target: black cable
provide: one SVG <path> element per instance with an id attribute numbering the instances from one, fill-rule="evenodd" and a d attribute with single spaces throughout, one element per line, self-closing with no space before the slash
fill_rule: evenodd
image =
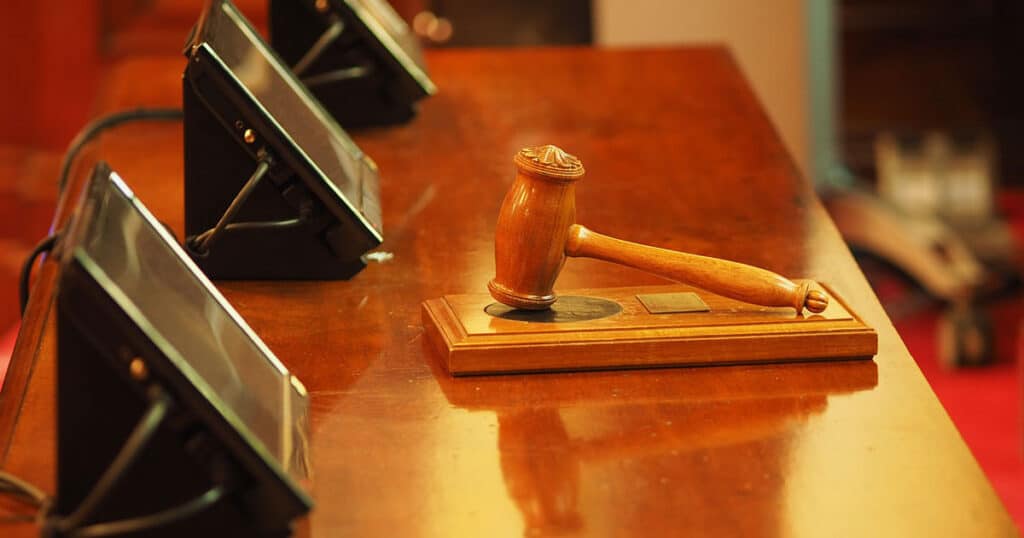
<path id="1" fill-rule="evenodd" d="M 114 113 L 98 118 L 85 126 L 78 133 L 69 145 L 62 162 L 58 184 L 59 190 L 63 190 L 67 182 L 71 167 L 76 157 L 83 147 L 103 131 L 124 123 L 140 121 L 180 121 L 183 117 L 183 110 L 175 108 L 138 108 Z"/>
<path id="2" fill-rule="evenodd" d="M 36 245 L 30 253 L 22 267 L 19 279 L 19 291 L 20 311 L 23 316 L 27 306 L 30 290 L 31 272 L 37 258 L 44 252 L 48 252 L 52 250 L 57 240 L 57 234 L 53 234 L 45 238 Z"/>
<path id="3" fill-rule="evenodd" d="M 301 80 L 306 86 L 311 88 L 325 84 L 358 78 L 366 77 L 374 71 L 372 65 L 358 65 L 356 66 L 334 70 L 303 78 Z"/>
<path id="4" fill-rule="evenodd" d="M 199 253 L 205 255 L 216 240 L 229 224 L 270 168 L 270 160 L 267 156 L 260 159 L 256 169 L 222 215 L 214 227 L 194 237 L 191 241 L 194 250 Z"/>
<path id="5" fill-rule="evenodd" d="M 149 408 L 135 427 L 115 458 L 80 504 L 69 516 L 57 519 L 48 523 L 61 535 L 68 535 L 79 529 L 107 497 L 128 470 L 138 458 L 157 431 L 171 408 L 172 400 L 164 391 L 157 389 L 151 397 L 152 401 Z"/>
<path id="6" fill-rule="evenodd" d="M 47 505 L 49 498 L 42 490 L 12 474 L 5 471 L 0 470 L 0 493 L 13 493 L 18 498 L 40 507 Z"/>
<path id="7" fill-rule="evenodd" d="M 337 40 L 342 34 L 344 30 L 344 24 L 341 19 L 336 16 L 332 18 L 331 24 L 296 64 L 292 68 L 293 73 L 296 77 L 300 77 L 315 61 L 327 48 L 331 44 Z"/>
<path id="8" fill-rule="evenodd" d="M 15 515 L 0 519 L 0 525 L 3 525 L 19 523 L 27 523 L 32 522 L 36 520 L 36 516 L 30 515 Z"/>
<path id="9" fill-rule="evenodd" d="M 113 521 L 82 525 L 106 498 L 133 463 L 142 453 L 149 441 L 159 428 L 170 409 L 172 401 L 162 390 L 157 389 L 152 397 L 152 403 L 111 464 L 104 472 L 93 488 L 74 512 L 65 518 L 42 520 L 43 536 L 66 536 L 70 538 L 92 538 L 144 532 L 190 518 L 213 506 L 227 495 L 227 489 L 222 485 L 214 486 L 202 494 L 180 505 L 147 515 Z M 0 494 L 11 492 L 40 508 L 40 516 L 45 517 L 49 511 L 50 497 L 31 484 L 5 471 L 0 471 Z M 32 518 L 18 518 L 3 521 L 26 521 Z"/>
<path id="10" fill-rule="evenodd" d="M 203 494 L 178 506 L 148 515 L 122 520 L 94 524 L 80 528 L 72 532 L 69 536 L 77 538 L 91 538 L 143 532 L 189 518 L 213 506 L 226 495 L 226 489 L 222 486 L 214 486 Z"/>
<path id="11" fill-rule="evenodd" d="M 263 229 L 274 229 L 295 227 L 303 224 L 304 218 L 293 218 L 274 221 L 260 221 L 232 223 L 225 226 L 224 231 L 227 232 L 240 230 Z"/>

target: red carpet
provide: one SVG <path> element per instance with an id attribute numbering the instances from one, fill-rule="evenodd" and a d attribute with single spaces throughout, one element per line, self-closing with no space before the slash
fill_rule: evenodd
<path id="1" fill-rule="evenodd" d="M 937 326 L 943 310 L 942 306 L 936 305 L 899 319 L 894 317 L 895 326 L 915 359 L 1020 529 L 1024 530 L 1024 398 L 1021 392 L 1024 379 L 1020 370 L 1024 354 L 1024 341 L 1021 337 L 1021 325 L 1024 320 L 1024 293 L 1019 290 L 1002 297 L 987 308 L 992 320 L 996 362 L 988 366 L 951 370 L 943 367 L 938 360 Z M 1024 191 L 1000 192 L 999 202 L 1002 214 L 1009 221 L 1019 245 L 1024 245 Z M 892 275 L 879 275 L 868 265 L 865 270 L 883 301 L 894 292 Z"/>
<path id="2" fill-rule="evenodd" d="M 1024 431 L 1022 427 L 1020 381 L 1016 359 L 1017 323 L 1020 319 L 1022 297 L 1015 297 L 993 307 L 997 362 L 985 367 L 948 370 L 940 366 L 937 358 L 936 327 L 941 311 L 940 307 L 929 309 L 896 322 L 896 327 L 915 359 L 1020 529 L 1024 529 Z"/>

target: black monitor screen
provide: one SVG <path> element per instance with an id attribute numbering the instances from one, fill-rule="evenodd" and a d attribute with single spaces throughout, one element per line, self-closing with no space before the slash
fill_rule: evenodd
<path id="1" fill-rule="evenodd" d="M 191 49 L 204 48 L 211 57 L 219 60 L 283 134 L 291 140 L 295 148 L 318 170 L 337 202 L 348 208 L 380 242 L 382 229 L 378 171 L 376 165 L 344 132 L 336 122 L 308 92 L 229 1 L 215 0 L 210 3 L 198 26 Z"/>
<path id="2" fill-rule="evenodd" d="M 294 479 L 304 478 L 308 396 L 302 384 L 288 371 L 190 259 L 165 228 L 141 204 L 122 180 L 103 164 L 96 169 L 66 239 L 61 243 L 63 264 L 77 263 L 171 364 L 261 456 Z"/>
<path id="3" fill-rule="evenodd" d="M 409 74 L 415 78 L 420 85 L 427 89 L 427 93 L 434 93 L 434 85 L 426 74 L 426 67 L 418 39 L 405 22 L 385 0 L 334 0 L 342 3 L 352 10 L 374 35 L 403 66 Z"/>

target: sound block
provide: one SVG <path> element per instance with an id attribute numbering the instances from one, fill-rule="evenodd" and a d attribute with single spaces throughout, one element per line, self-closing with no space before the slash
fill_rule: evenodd
<path id="1" fill-rule="evenodd" d="M 459 375 L 775 362 L 868 359 L 877 353 L 877 335 L 827 285 L 818 285 L 829 297 L 829 307 L 821 314 L 796 314 L 792 308 L 772 308 L 747 304 L 682 285 L 586 289 L 562 291 L 550 311 L 513 310 L 495 302 L 489 294 L 449 295 L 422 303 L 424 329 L 434 349 L 441 355 L 450 374 Z"/>

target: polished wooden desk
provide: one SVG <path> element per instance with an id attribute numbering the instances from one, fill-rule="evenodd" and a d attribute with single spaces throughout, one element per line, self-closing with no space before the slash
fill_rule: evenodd
<path id="1" fill-rule="evenodd" d="M 386 249 L 395 256 L 346 282 L 220 282 L 221 289 L 277 355 L 303 380 L 311 392 L 314 509 L 300 533 L 316 537 L 354 536 L 693 535 L 708 536 L 1015 536 L 1013 523 L 900 340 L 807 181 L 802 179 L 728 53 L 713 48 L 649 51 L 545 50 L 435 52 L 428 59 L 441 93 L 424 103 L 420 116 L 407 126 L 356 133 L 357 142 L 381 165 Z M 580 221 L 632 240 L 757 264 L 786 275 L 826 280 L 878 331 L 880 351 L 873 361 L 486 377 L 451 379 L 423 339 L 419 302 L 442 294 L 481 291 L 493 274 L 492 237 L 497 210 L 513 175 L 512 156 L 521 146 L 555 142 L 582 159 L 589 173 L 577 190 Z M 0 439 L 4 467 L 52 490 L 54 450 L 53 265 L 42 267 L 0 406 Z M 182 155 L 180 126 L 130 126 L 105 136 L 91 154 L 108 159 L 154 213 L 182 234 Z M 104 109 L 179 103 L 181 57 L 126 60 L 114 70 L 104 91 Z M 595 261 L 572 259 L 563 270 L 559 288 L 664 283 L 656 277 Z M 82 159 L 71 192 L 81 185 L 90 159 Z M 23 525 L 4 535 L 32 535 L 31 525 Z M 69 192 L 58 207 L 58 221 L 64 220 Z"/>

